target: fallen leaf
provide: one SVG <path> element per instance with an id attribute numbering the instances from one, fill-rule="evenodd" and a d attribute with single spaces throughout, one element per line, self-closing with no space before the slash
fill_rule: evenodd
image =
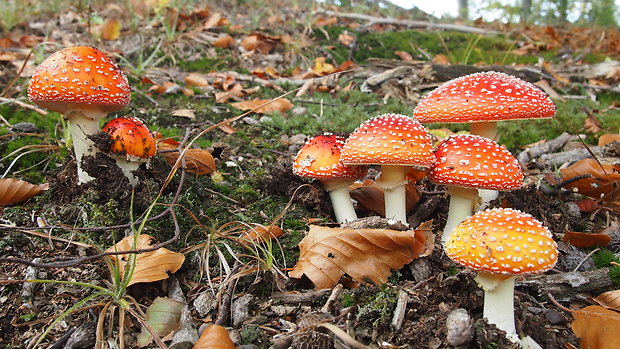
<path id="1" fill-rule="evenodd" d="M 348 31 L 343 31 L 338 37 L 338 41 L 342 44 L 346 46 L 349 46 L 355 42 L 355 37 L 347 32 Z"/>
<path id="2" fill-rule="evenodd" d="M 235 349 L 235 346 L 229 335 L 228 331 L 224 327 L 214 324 L 207 327 L 192 348 L 193 349 Z"/>
<path id="3" fill-rule="evenodd" d="M 263 54 L 267 54 L 271 52 L 275 47 L 277 45 L 282 42 L 282 36 L 269 36 L 258 33 L 255 33 L 250 35 L 245 36 L 241 41 L 240 46 L 248 51 L 257 51 Z"/>
<path id="4" fill-rule="evenodd" d="M 405 51 L 395 51 L 394 54 L 399 57 L 402 61 L 409 62 L 413 61 L 413 56 L 409 53 Z"/>
<path id="5" fill-rule="evenodd" d="M 171 114 L 172 116 L 183 117 L 188 119 L 194 121 L 196 120 L 195 111 L 191 109 L 176 109 L 178 110 L 173 110 Z"/>
<path id="6" fill-rule="evenodd" d="M 588 112 L 586 118 L 584 122 L 584 129 L 588 132 L 593 133 L 597 133 L 602 130 L 600 122 L 593 114 Z"/>
<path id="7" fill-rule="evenodd" d="M 150 91 L 161 94 L 172 94 L 182 92 L 183 88 L 179 85 L 174 82 L 170 81 L 166 81 L 160 85 L 156 84 L 150 87 L 149 90 Z"/>
<path id="8" fill-rule="evenodd" d="M 588 158 L 579 161 L 565 168 L 560 170 L 563 182 L 576 176 L 589 174 L 592 178 L 586 178 L 578 180 L 565 186 L 565 188 L 577 188 L 579 193 L 593 198 L 599 200 L 602 196 L 604 201 L 613 202 L 620 200 L 620 191 L 618 187 L 620 183 L 620 165 L 602 164 L 602 168 L 593 158 Z"/>
<path id="9" fill-rule="evenodd" d="M 232 134 L 236 132 L 236 131 L 230 124 L 226 123 L 225 124 L 219 125 L 218 128 L 219 129 L 223 132 L 227 134 Z"/>
<path id="10" fill-rule="evenodd" d="M 563 99 L 557 92 L 549 83 L 547 80 L 543 79 L 534 83 L 534 84 L 548 94 L 550 98 L 555 99 Z"/>
<path id="11" fill-rule="evenodd" d="M 314 66 L 312 70 L 313 73 L 319 76 L 326 75 L 333 73 L 336 69 L 332 64 L 326 63 L 326 58 L 324 57 L 317 57 L 314 62 Z"/>
<path id="12" fill-rule="evenodd" d="M 450 62 L 449 58 L 445 55 L 441 54 L 437 54 L 432 60 L 433 63 L 442 65 L 446 65 L 450 64 Z"/>
<path id="13" fill-rule="evenodd" d="M 385 216 L 385 210 L 384 191 L 382 187 L 372 179 L 366 179 L 361 183 L 355 183 L 349 187 L 351 199 L 352 198 L 357 201 L 359 206 L 369 211 L 377 213 L 381 216 Z M 417 188 L 414 184 L 408 183 L 405 185 L 406 193 L 406 212 L 411 213 L 415 207 L 420 198 L 420 194 Z"/>
<path id="14" fill-rule="evenodd" d="M 215 27 L 219 26 L 221 21 L 223 17 L 222 17 L 221 13 L 213 13 L 204 24 L 203 27 L 204 30 L 208 30 Z"/>
<path id="15" fill-rule="evenodd" d="M 164 248 L 160 248 L 154 251 L 137 254 L 135 254 L 135 263 L 133 275 L 128 285 L 144 282 L 152 282 L 162 280 L 168 278 L 168 272 L 173 273 L 177 271 L 182 265 L 185 259 L 184 255 Z M 107 249 L 106 252 L 123 251 L 133 250 L 132 245 L 135 237 L 131 235 L 126 237 L 113 246 Z M 153 237 L 147 234 L 139 234 L 135 249 L 147 249 L 153 246 Z M 108 256 L 113 262 L 117 261 L 122 275 L 124 273 L 127 262 L 130 258 L 127 254 Z"/>
<path id="16" fill-rule="evenodd" d="M 598 142 L 598 146 L 604 146 L 611 143 L 616 141 L 620 142 L 620 134 L 605 134 L 600 136 Z"/>
<path id="17" fill-rule="evenodd" d="M 122 26 L 121 21 L 115 18 L 109 18 L 104 22 L 101 34 L 101 39 L 110 41 L 118 39 L 120 36 L 121 28 Z"/>
<path id="18" fill-rule="evenodd" d="M 600 295 L 593 299 L 597 303 L 602 306 L 606 308 L 615 310 L 620 312 L 620 290 L 613 290 L 604 293 Z"/>
<path id="19" fill-rule="evenodd" d="M 224 48 L 229 48 L 234 46 L 235 41 L 233 37 L 227 34 L 221 34 L 217 39 L 210 43 L 215 47 Z"/>
<path id="20" fill-rule="evenodd" d="M 326 18 L 322 17 L 318 17 L 314 22 L 314 25 L 319 27 L 322 26 L 332 25 L 337 23 L 337 18 L 335 17 L 330 17 Z"/>
<path id="21" fill-rule="evenodd" d="M 162 297 L 157 297 L 150 306 L 146 309 L 146 321 L 154 332 L 160 337 L 165 336 L 179 329 L 181 317 L 184 305 L 182 302 L 170 298 Z M 141 331 L 136 338 L 138 347 L 143 347 L 150 344 L 153 339 L 151 333 L 143 326 Z"/>
<path id="22" fill-rule="evenodd" d="M 5 62 L 11 62 L 17 60 L 18 56 L 14 53 L 5 51 L 0 51 L 0 61 Z"/>
<path id="23" fill-rule="evenodd" d="M 193 148 L 187 150 L 185 153 L 186 166 L 185 168 L 187 172 L 197 175 L 204 175 L 213 172 L 216 168 L 215 160 L 209 151 L 204 149 L 197 149 Z M 172 166 L 175 164 L 179 156 L 179 152 L 177 151 L 177 145 L 168 144 L 158 141 L 158 149 L 160 153 L 168 163 Z"/>
<path id="24" fill-rule="evenodd" d="M 248 241 L 258 243 L 278 237 L 284 234 L 283 230 L 277 226 L 274 225 L 266 226 L 259 224 L 253 224 L 253 227 L 244 232 L 240 237 L 242 241 Z"/>
<path id="25" fill-rule="evenodd" d="M 40 194 L 49 189 L 49 184 L 34 185 L 25 181 L 13 178 L 2 178 L 0 181 L 0 206 L 4 206 L 23 201 L 25 201 L 35 196 Z"/>
<path id="26" fill-rule="evenodd" d="M 192 72 L 187 75 L 184 80 L 185 84 L 189 86 L 204 87 L 209 85 L 209 84 L 208 80 L 204 74 Z"/>
<path id="27" fill-rule="evenodd" d="M 430 230 L 423 229 L 404 231 L 398 231 L 386 229 L 349 229 L 333 228 L 311 225 L 307 236 L 299 243 L 300 253 L 299 260 L 289 275 L 295 278 L 300 278 L 305 274 L 314 284 L 317 289 L 333 288 L 344 274 L 348 274 L 355 282 L 362 283 L 369 282 L 378 285 L 385 283 L 393 270 L 397 270 L 414 259 L 431 254 L 434 240 Z"/>
<path id="28" fill-rule="evenodd" d="M 271 100 L 257 99 L 233 103 L 231 105 L 239 109 L 244 110 L 253 110 L 253 112 L 263 114 L 274 112 L 276 111 L 281 113 L 286 111 L 292 108 L 293 104 L 289 100 L 284 98 L 279 99 L 275 100 L 271 103 L 260 107 L 262 105 L 270 101 Z"/>
<path id="29" fill-rule="evenodd" d="M 615 349 L 620 341 L 620 313 L 602 307 L 597 305 L 591 305 L 573 312 L 572 313 L 575 319 L 571 325 L 572 330 L 580 340 L 580 344 L 583 349 Z"/>
<path id="30" fill-rule="evenodd" d="M 591 247 L 595 246 L 604 247 L 608 245 L 611 239 L 609 235 L 605 234 L 584 233 L 580 232 L 566 232 L 563 237 L 563 242 L 568 242 L 572 245 L 579 248 Z"/>
<path id="31" fill-rule="evenodd" d="M 592 212 L 600 208 L 600 206 L 594 199 L 590 198 L 584 198 L 574 201 L 574 202 L 579 208 L 581 212 Z"/>

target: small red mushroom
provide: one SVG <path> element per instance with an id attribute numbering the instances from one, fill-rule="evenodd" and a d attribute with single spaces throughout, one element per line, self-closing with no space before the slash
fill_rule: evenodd
<path id="1" fill-rule="evenodd" d="M 130 89 L 126 76 L 116 63 L 102 52 L 95 48 L 86 46 L 76 46 L 63 49 L 56 52 L 43 61 L 36 70 L 31 79 L 28 88 L 28 96 L 31 101 L 40 106 L 62 114 L 70 123 L 70 129 L 77 163 L 79 183 L 85 183 L 94 179 L 81 168 L 81 162 L 84 155 L 92 155 L 95 150 L 93 143 L 88 136 L 100 133 L 99 122 L 107 113 L 120 110 L 130 102 Z"/>
<path id="2" fill-rule="evenodd" d="M 320 180 L 329 194 L 337 221 L 341 223 L 357 220 L 357 216 L 352 204 L 348 188 L 348 186 L 356 180 L 365 176 L 367 172 L 367 166 L 345 166 L 341 161 L 341 151 L 345 141 L 344 137 L 328 133 L 314 137 L 307 141 L 305 145 L 301 148 L 294 160 L 293 171 L 298 176 Z"/>
<path id="3" fill-rule="evenodd" d="M 143 121 L 135 117 L 120 117 L 112 120 L 104 126 L 103 131 L 109 135 L 111 140 L 110 150 L 115 156 L 116 162 L 130 182 L 132 186 L 137 185 L 138 181 L 134 174 L 141 164 L 146 163 L 155 155 L 157 149 L 155 139 Z"/>
<path id="4" fill-rule="evenodd" d="M 405 187 L 407 171 L 412 167 L 421 170 L 425 170 L 433 166 L 436 160 L 432 150 L 432 140 L 425 127 L 415 120 L 408 116 L 396 114 L 383 114 L 370 119 L 361 124 L 348 138 L 342 150 L 342 162 L 348 165 L 381 165 L 381 176 L 378 182 L 384 189 L 386 214 L 386 218 L 395 220 L 407 225 Z"/>
<path id="5" fill-rule="evenodd" d="M 436 163 L 429 173 L 429 177 L 432 182 L 445 185 L 450 196 L 450 204 L 447 221 L 442 236 L 442 241 L 444 245 L 452 231 L 463 219 L 472 215 L 474 206 L 478 197 L 478 189 L 511 190 L 519 188 L 523 184 L 524 175 L 519 163 L 510 152 L 490 139 L 479 136 L 464 134 L 449 136 L 438 144 L 434 152 L 437 159 Z"/>
<path id="6" fill-rule="evenodd" d="M 479 212 L 466 219 L 455 228 L 445 246 L 446 255 L 454 261 L 464 266 L 479 272 L 476 280 L 485 292 L 483 314 L 488 321 L 506 332 L 508 339 L 518 342 L 514 320 L 514 281 L 517 276 L 541 273 L 551 269 L 557 263 L 558 253 L 557 246 L 550 231 L 529 214 L 508 208 L 498 208 Z"/>

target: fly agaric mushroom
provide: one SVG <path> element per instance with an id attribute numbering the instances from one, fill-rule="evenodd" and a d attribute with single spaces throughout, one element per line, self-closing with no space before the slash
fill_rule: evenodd
<path id="1" fill-rule="evenodd" d="M 490 71 L 467 75 L 449 81 L 438 87 L 423 98 L 414 109 L 414 117 L 423 123 L 442 122 L 452 123 L 463 122 L 470 123 L 470 133 L 480 135 L 495 140 L 497 136 L 496 121 L 519 119 L 554 118 L 556 107 L 548 95 L 532 84 L 516 77 L 503 73 Z"/>
<path id="2" fill-rule="evenodd" d="M 393 114 L 383 114 L 370 119 L 361 124 L 349 137 L 346 141 L 341 156 L 342 162 L 347 165 L 381 165 L 381 175 L 378 183 L 384 188 L 386 218 L 399 221 L 406 225 L 406 194 L 405 187 L 407 170 L 411 167 L 422 170 L 426 170 L 434 165 L 436 159 L 432 151 L 432 140 L 425 128 L 417 121 L 405 115 Z"/>
<path id="3" fill-rule="evenodd" d="M 88 137 L 100 132 L 99 121 L 108 113 L 120 110 L 130 102 L 130 89 L 126 76 L 116 63 L 102 52 L 95 48 L 86 46 L 77 46 L 62 49 L 56 52 L 43 61 L 36 70 L 31 79 L 28 88 L 28 96 L 31 101 L 40 106 L 62 114 L 70 123 L 70 128 L 78 171 L 78 177 L 80 185 L 94 179 L 82 169 L 82 158 L 86 155 L 92 155 L 95 151 L 93 143 Z"/>
<path id="4" fill-rule="evenodd" d="M 315 137 L 307 141 L 305 145 L 301 148 L 294 160 L 293 171 L 298 176 L 320 180 L 329 194 L 337 221 L 339 223 L 349 222 L 358 219 L 354 209 L 348 189 L 348 186 L 356 180 L 365 176 L 367 172 L 367 167 L 363 166 L 345 166 L 341 161 L 341 150 L 345 141 L 344 137 L 327 133 Z"/>
<path id="5" fill-rule="evenodd" d="M 111 142 L 109 150 L 114 154 L 116 162 L 130 182 L 132 186 L 137 185 L 138 181 L 134 174 L 141 164 L 146 163 L 155 155 L 157 147 L 154 137 L 144 123 L 139 119 L 135 117 L 120 117 L 112 120 L 104 126 L 103 131 L 109 135 Z"/>
<path id="6" fill-rule="evenodd" d="M 515 157 L 503 147 L 489 139 L 479 136 L 464 134 L 449 136 L 438 144 L 434 152 L 438 163 L 429 171 L 429 177 L 432 182 L 445 185 L 450 196 L 450 203 L 447 221 L 442 236 L 442 241 L 445 245 L 452 229 L 464 219 L 472 215 L 474 206 L 478 198 L 477 189 L 510 190 L 519 188 L 523 184 L 524 174 Z"/>
<path id="7" fill-rule="evenodd" d="M 445 246 L 446 253 L 453 261 L 479 272 L 475 279 L 485 292 L 483 315 L 488 321 L 507 333 L 507 337 L 516 342 L 518 341 L 514 321 L 514 279 L 520 275 L 542 273 L 550 269 L 556 264 L 558 256 L 557 246 L 550 231 L 537 220 L 528 214 L 508 208 L 498 208 L 479 212 L 465 220 L 455 228 Z"/>

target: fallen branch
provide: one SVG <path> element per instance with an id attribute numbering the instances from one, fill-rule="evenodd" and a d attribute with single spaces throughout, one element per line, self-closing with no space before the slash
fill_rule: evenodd
<path id="1" fill-rule="evenodd" d="M 566 143 L 574 137 L 571 135 L 565 132 L 558 137 L 552 140 L 547 141 L 543 143 L 535 145 L 521 152 L 517 157 L 520 163 L 527 165 L 537 159 L 542 155 L 556 152 L 562 148 Z"/>
<path id="2" fill-rule="evenodd" d="M 17 99 L 10 98 L 0 97 L 0 104 L 6 104 L 4 103 L 14 104 L 18 106 L 22 107 L 26 109 L 32 110 L 42 115 L 48 115 L 47 111 L 36 106 L 21 101 Z"/>
<path id="3" fill-rule="evenodd" d="M 608 274 L 610 268 L 600 268 L 595 270 L 580 272 L 575 271 L 556 274 L 546 274 L 536 278 L 529 278 L 523 281 L 515 283 L 517 287 L 534 288 L 534 294 L 552 294 L 564 301 L 576 298 L 577 294 L 584 293 L 593 294 L 597 295 L 612 289 L 614 285 Z"/>

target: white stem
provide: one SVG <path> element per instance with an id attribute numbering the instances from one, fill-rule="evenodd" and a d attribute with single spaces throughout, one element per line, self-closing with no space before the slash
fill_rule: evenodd
<path id="1" fill-rule="evenodd" d="M 328 192 L 329 193 L 336 218 L 338 223 L 343 223 L 352 221 L 357 220 L 357 216 L 353 206 L 347 185 Z"/>
<path id="2" fill-rule="evenodd" d="M 94 144 L 88 137 L 88 136 L 96 134 L 101 131 L 99 127 L 99 122 L 85 116 L 80 111 L 75 111 L 66 116 L 69 121 L 73 147 L 76 159 L 79 183 L 83 184 L 95 179 L 82 169 L 82 158 L 86 155 L 95 155 L 96 151 Z"/>
<path id="3" fill-rule="evenodd" d="M 502 275 L 496 275 L 485 273 L 479 273 L 476 279 L 481 286 L 485 290 L 484 299 L 483 317 L 487 318 L 488 322 L 496 325 L 500 329 L 506 332 L 508 338 L 514 342 L 519 342 L 516 332 L 514 318 L 514 282 L 517 276 L 511 276 L 507 277 Z M 497 278 L 503 278 L 503 281 L 496 282 L 495 286 L 489 288 L 485 287 L 485 279 L 494 279 Z"/>
<path id="4" fill-rule="evenodd" d="M 454 186 L 446 186 L 448 192 L 450 196 L 449 210 L 446 224 L 443 230 L 442 240 L 444 247 L 453 229 L 465 219 L 473 214 L 473 207 L 477 197 L 477 189 L 465 188 Z"/>
<path id="5" fill-rule="evenodd" d="M 131 185 L 134 187 L 138 184 L 138 178 L 134 176 L 134 171 L 136 171 L 142 163 L 138 161 L 130 161 L 122 158 L 116 157 L 116 163 L 121 170 L 128 179 Z"/>
<path id="6" fill-rule="evenodd" d="M 497 122 L 476 122 L 470 123 L 470 133 L 474 135 L 479 135 L 487 138 L 494 141 L 498 142 L 497 126 Z"/>
<path id="7" fill-rule="evenodd" d="M 481 199 L 481 203 L 479 209 L 479 211 L 487 208 L 490 202 L 498 198 L 498 191 L 494 190 L 484 189 L 478 189 L 478 194 Z"/>
<path id="8" fill-rule="evenodd" d="M 406 190 L 404 185 L 406 182 L 405 177 L 407 167 L 396 165 L 382 165 L 379 183 L 384 188 L 385 214 L 387 219 L 393 219 L 407 225 L 406 208 Z"/>

